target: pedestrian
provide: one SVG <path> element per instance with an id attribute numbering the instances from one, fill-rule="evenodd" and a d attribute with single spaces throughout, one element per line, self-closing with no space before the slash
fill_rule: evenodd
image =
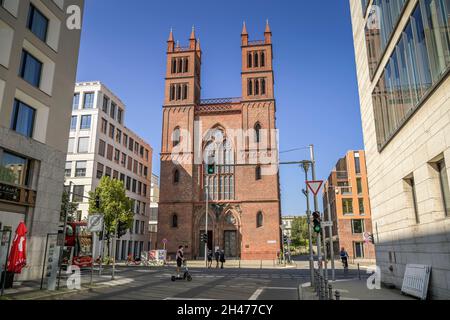
<path id="1" fill-rule="evenodd" d="M 180 275 L 180 270 L 184 261 L 184 254 L 183 249 L 185 248 L 181 245 L 180 245 L 177 252 L 176 256 L 177 266 L 177 276 L 179 279 Z"/>
<path id="2" fill-rule="evenodd" d="M 222 270 L 224 268 L 224 264 L 226 260 L 225 259 L 225 254 L 223 249 L 220 253 L 220 257 L 221 267 Z"/>
<path id="3" fill-rule="evenodd" d="M 216 269 L 220 267 L 219 266 L 220 253 L 219 249 L 216 249 L 215 254 L 216 265 Z"/>
<path id="4" fill-rule="evenodd" d="M 348 269 L 348 260 L 349 256 L 347 252 L 344 247 L 342 247 L 340 253 L 341 260 L 344 266 L 344 269 Z"/>
<path id="5" fill-rule="evenodd" d="M 208 252 L 207 259 L 208 263 L 207 266 L 208 268 L 212 268 L 212 264 L 213 256 L 212 250 L 209 250 Z"/>

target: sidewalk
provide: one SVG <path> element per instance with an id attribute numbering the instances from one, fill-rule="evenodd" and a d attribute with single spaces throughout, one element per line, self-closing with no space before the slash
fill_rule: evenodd
<path id="1" fill-rule="evenodd" d="M 292 264 L 278 264 L 278 260 L 227 260 L 224 265 L 227 269 L 290 269 L 298 269 L 302 268 L 307 267 L 309 268 L 309 264 L 304 262 L 297 261 L 293 261 Z M 191 260 L 187 262 L 188 267 L 193 268 L 205 268 L 206 266 L 204 260 Z M 216 261 L 214 260 L 212 264 L 212 268 L 216 268 Z M 174 261 L 172 265 L 175 265 Z"/>
<path id="2" fill-rule="evenodd" d="M 394 289 L 390 289 L 383 287 L 380 289 L 376 289 L 372 290 L 368 289 L 366 282 L 367 280 L 363 278 L 362 280 L 356 279 L 340 280 L 330 283 L 333 287 L 333 299 L 335 299 L 335 293 L 337 289 L 340 294 L 340 300 L 416 300 L 416 299 L 401 294 L 400 290 Z M 310 283 L 306 283 L 301 286 L 300 290 L 301 300 L 319 300 L 313 288 L 310 287 Z"/>

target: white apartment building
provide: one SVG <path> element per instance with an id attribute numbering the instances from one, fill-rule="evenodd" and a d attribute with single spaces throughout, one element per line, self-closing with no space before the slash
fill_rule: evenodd
<path id="1" fill-rule="evenodd" d="M 106 176 L 123 181 L 126 188 L 127 196 L 134 201 L 134 221 L 133 226 L 128 233 L 116 242 L 116 259 L 125 260 L 129 254 L 140 257 L 140 253 L 150 248 L 150 234 L 148 229 L 150 213 L 150 199 L 152 163 L 152 147 L 124 125 L 125 115 L 125 106 L 122 101 L 101 82 L 83 82 L 76 84 L 73 97 L 72 114 L 67 160 L 65 165 L 66 187 L 71 189 L 73 196 L 73 201 L 79 203 L 77 220 L 87 220 L 89 206 L 88 202 L 89 192 L 95 190 L 103 176 Z M 94 236 L 94 257 L 99 256 L 99 242 Z"/>
<path id="2" fill-rule="evenodd" d="M 152 174 L 151 185 L 151 191 L 150 212 L 149 227 L 151 248 L 155 250 L 162 248 L 157 248 L 157 242 L 158 220 L 158 208 L 160 188 L 159 187 L 159 178 L 156 174 Z"/>
<path id="3" fill-rule="evenodd" d="M 436 299 L 450 299 L 450 77 L 450 0 L 350 0 L 364 139 L 367 162 L 368 178 L 376 251 L 376 259 L 382 273 L 382 281 L 401 288 L 407 264 L 415 264 L 431 266 L 429 297 Z"/>
<path id="4" fill-rule="evenodd" d="M 81 30 L 66 28 L 66 8 L 70 5 L 77 5 L 82 12 L 84 5 L 84 0 L 0 0 L 0 230 L 11 230 L 13 239 L 18 224 L 23 221 L 27 227 L 27 267 L 14 279 L 19 281 L 41 278 L 47 234 L 57 234 L 60 223 L 61 202 L 64 183 L 64 166 L 67 148 L 73 90 L 77 69 Z M 0 245 L 0 266 L 4 264 L 8 249 L 2 238 Z"/>

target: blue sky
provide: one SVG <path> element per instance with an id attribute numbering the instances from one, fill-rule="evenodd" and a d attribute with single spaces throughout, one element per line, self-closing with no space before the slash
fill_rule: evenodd
<path id="1" fill-rule="evenodd" d="M 136 0 L 123 1 L 113 0 L 86 0 L 84 20 L 77 81 L 101 80 L 127 105 L 125 124 L 147 140 L 155 150 L 153 161 L 154 173 L 159 174 L 159 157 L 161 133 L 166 43 L 170 27 L 181 45 L 187 44 L 192 25 L 195 25 L 197 35 L 200 39 L 203 52 L 202 71 L 202 98 L 236 97 L 241 95 L 240 73 L 241 69 L 240 34 L 245 19 L 251 40 L 263 39 L 265 20 L 269 19 L 273 34 L 274 51 L 275 91 L 277 102 L 277 124 L 280 131 L 280 152 L 315 144 L 318 178 L 325 179 L 338 160 L 349 150 L 363 148 L 362 132 L 360 116 L 349 5 L 347 0 L 299 1 L 249 0 L 243 1 L 231 0 L 223 1 L 201 0 L 190 1 Z M 304 187 L 304 173 L 299 167 L 292 166 L 280 168 L 283 215 L 303 214 L 305 210 L 305 198 L 301 192 Z M 281 154 L 281 161 L 301 160 L 309 157 L 308 149 Z"/>

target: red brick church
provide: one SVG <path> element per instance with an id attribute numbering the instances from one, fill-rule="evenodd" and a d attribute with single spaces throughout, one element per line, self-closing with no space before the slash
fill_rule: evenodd
<path id="1" fill-rule="evenodd" d="M 269 166 L 262 159 L 269 156 L 275 166 L 278 160 L 278 136 L 272 133 L 276 130 L 273 65 L 272 34 L 267 22 L 263 40 L 250 41 L 245 24 L 241 36 L 242 66 L 242 98 L 201 99 L 201 70 L 202 52 L 193 28 L 187 47 L 175 43 L 172 30 L 168 39 L 167 64 L 163 118 L 161 161 L 161 184 L 159 208 L 158 246 L 162 247 L 165 241 L 169 254 L 174 254 L 180 244 L 186 246 L 185 255 L 194 259 L 204 257 L 205 243 L 200 240 L 206 229 L 206 200 L 208 196 L 208 248 L 214 251 L 217 247 L 224 250 L 227 258 L 255 259 L 275 259 L 281 247 L 281 224 L 279 179 L 278 170 L 265 170 Z M 211 159 L 216 165 L 213 173 L 208 175 L 207 164 Z"/>

